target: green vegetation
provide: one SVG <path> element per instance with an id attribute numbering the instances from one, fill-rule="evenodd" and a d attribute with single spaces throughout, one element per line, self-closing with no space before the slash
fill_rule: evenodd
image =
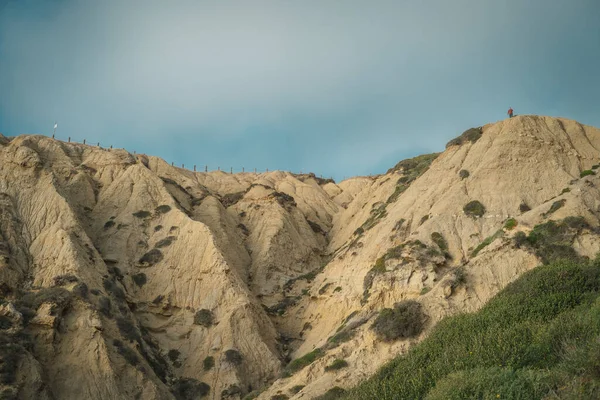
<path id="1" fill-rule="evenodd" d="M 470 174 L 468 170 L 460 170 L 459 172 L 459 176 L 461 179 L 462 180 L 467 178 L 471 175 Z"/>
<path id="2" fill-rule="evenodd" d="M 193 322 L 195 325 L 199 325 L 207 328 L 213 325 L 214 320 L 214 316 L 212 312 L 210 310 L 206 309 L 200 309 L 195 313 Z"/>
<path id="3" fill-rule="evenodd" d="M 370 213 L 370 217 L 355 231 L 355 233 L 360 230 L 361 233 L 365 231 L 370 229 L 379 223 L 379 221 L 387 215 L 386 204 L 381 204 L 375 203 L 372 208 Z"/>
<path id="4" fill-rule="evenodd" d="M 287 400 L 290 398 L 287 395 L 283 394 L 277 394 L 273 396 L 272 396 L 270 400 Z"/>
<path id="5" fill-rule="evenodd" d="M 460 146 L 461 145 L 467 142 L 475 143 L 481 137 L 482 133 L 482 128 L 470 128 L 464 132 L 459 136 L 453 139 L 446 144 L 446 148 L 456 145 Z"/>
<path id="6" fill-rule="evenodd" d="M 335 286 L 334 292 L 338 292 L 342 291 L 342 287 L 341 286 L 337 286 L 336 288 Z"/>
<path id="7" fill-rule="evenodd" d="M 550 208 L 547 212 L 543 213 L 543 216 L 546 217 L 559 209 L 563 207 L 566 202 L 566 199 L 562 199 L 554 202 L 553 203 Z"/>
<path id="8" fill-rule="evenodd" d="M 115 222 L 111 220 L 107 221 L 104 225 L 104 229 L 108 229 L 114 226 L 115 224 Z"/>
<path id="9" fill-rule="evenodd" d="M 243 192 L 239 192 L 227 194 L 222 196 L 221 198 L 221 202 L 224 207 L 227 208 L 235 204 L 240 201 L 243 197 L 245 193 L 242 191 Z"/>
<path id="10" fill-rule="evenodd" d="M 151 213 L 145 210 L 140 210 L 132 214 L 134 216 L 138 218 L 143 219 L 151 216 Z"/>
<path id="11" fill-rule="evenodd" d="M 286 373 L 292 374 L 298 371 L 311 364 L 315 361 L 324 355 L 323 349 L 318 348 L 293 361 L 286 367 Z"/>
<path id="12" fill-rule="evenodd" d="M 147 278 L 145 273 L 138 273 L 133 275 L 132 274 L 132 279 L 137 286 L 141 287 L 145 284 L 147 283 Z"/>
<path id="13" fill-rule="evenodd" d="M 451 257 L 448 251 L 448 244 L 447 242 L 441 233 L 437 232 L 432 232 L 431 237 L 432 241 L 435 243 L 446 258 L 450 258 Z"/>
<path id="14" fill-rule="evenodd" d="M 183 378 L 178 378 L 172 383 L 171 390 L 176 400 L 190 400 L 202 398 L 208 395 L 210 391 L 210 386 L 205 383 L 192 378 L 188 378 L 182 377 Z"/>
<path id="15" fill-rule="evenodd" d="M 342 359 L 335 359 L 330 365 L 326 366 L 324 370 L 327 372 L 332 371 L 343 369 L 349 365 L 348 362 Z"/>
<path id="16" fill-rule="evenodd" d="M 464 213 L 469 216 L 474 218 L 481 217 L 485 214 L 486 210 L 482 203 L 476 200 L 473 200 L 465 205 L 463 208 Z"/>
<path id="17" fill-rule="evenodd" d="M 330 389 L 324 394 L 315 398 L 314 400 L 334 400 L 342 398 L 342 397 L 346 392 L 345 390 L 337 386 Z"/>
<path id="18" fill-rule="evenodd" d="M 404 356 L 399 357 L 386 365 L 375 375 L 340 398 L 349 400 L 368 399 L 390 400 L 395 399 L 539 399 L 600 399 L 600 261 L 589 262 L 562 261 L 533 269 L 510 284 L 477 313 L 459 315 L 441 320 L 424 341 L 414 347 Z"/>
<path id="19" fill-rule="evenodd" d="M 472 251 L 471 256 L 472 258 L 477 256 L 480 251 L 491 243 L 498 238 L 503 236 L 504 235 L 504 231 L 502 230 L 498 230 L 492 235 L 488 237 L 482 242 Z"/>
<path id="20" fill-rule="evenodd" d="M 158 205 L 160 206 L 156 207 L 155 212 L 157 214 L 164 214 L 169 212 L 170 210 L 171 212 L 171 207 L 168 205 Z"/>
<path id="21" fill-rule="evenodd" d="M 159 262 L 163 259 L 163 255 L 161 251 L 160 250 L 155 248 L 146 253 L 139 259 L 139 263 L 144 267 L 149 267 Z"/>
<path id="22" fill-rule="evenodd" d="M 176 349 L 170 349 L 167 355 L 170 361 L 172 362 L 176 362 L 178 359 L 180 355 L 180 352 Z"/>
<path id="23" fill-rule="evenodd" d="M 514 238 L 515 242 L 519 247 L 528 246 L 532 248 L 545 265 L 561 259 L 572 260 L 582 260 L 572 247 L 574 240 L 578 233 L 585 229 L 591 229 L 583 217 L 568 217 L 558 222 L 552 220 L 542 224 L 536 225 L 526 238 L 521 235 Z"/>
<path id="24" fill-rule="evenodd" d="M 225 360 L 230 363 L 237 366 L 241 364 L 243 360 L 243 358 L 242 354 L 238 351 L 234 349 L 229 349 L 225 351 Z"/>
<path id="25" fill-rule="evenodd" d="M 204 371 L 208 371 L 212 369 L 213 368 L 215 363 L 214 361 L 214 357 L 210 356 L 207 356 L 203 361 L 203 367 Z"/>
<path id="26" fill-rule="evenodd" d="M 511 230 L 515 228 L 518 224 L 517 220 L 513 218 L 510 218 L 506 220 L 503 228 L 507 230 Z"/>
<path id="27" fill-rule="evenodd" d="M 532 210 L 531 209 L 525 202 L 522 202 L 519 206 L 519 211 L 522 213 Z"/>
<path id="28" fill-rule="evenodd" d="M 175 239 L 176 241 L 176 237 L 174 236 L 169 236 L 157 242 L 155 246 L 157 248 L 162 248 L 170 246 Z"/>
<path id="29" fill-rule="evenodd" d="M 417 335 L 422 332 L 427 317 L 422 310 L 421 304 L 413 300 L 405 300 L 395 305 L 393 309 L 385 308 L 381 311 L 371 327 L 371 328 L 381 340 L 389 342 L 399 339 L 409 338 Z"/>
<path id="30" fill-rule="evenodd" d="M 319 290 L 318 293 L 321 295 L 325 294 L 327 290 L 332 284 L 331 282 L 324 284 Z"/>
<path id="31" fill-rule="evenodd" d="M 408 159 L 403 160 L 398 163 L 392 168 L 387 171 L 388 174 L 396 172 L 401 172 L 403 176 L 397 181 L 395 190 L 386 201 L 388 204 L 396 201 L 400 195 L 402 193 L 409 187 L 411 183 L 428 170 L 432 162 L 438 157 L 440 153 L 434 153 L 430 154 L 427 154 Z"/>
<path id="32" fill-rule="evenodd" d="M 590 170 L 585 170 L 580 173 L 580 177 L 582 178 L 586 176 L 592 175 L 596 175 L 596 173 L 594 171 Z"/>
<path id="33" fill-rule="evenodd" d="M 305 386 L 306 385 L 295 385 L 290 389 L 290 393 L 292 394 L 296 394 L 302 390 Z"/>
<path id="34" fill-rule="evenodd" d="M 561 190 L 561 194 L 567 193 L 571 191 L 571 189 L 567 187 L 565 188 L 563 188 L 562 192 Z"/>
<path id="35" fill-rule="evenodd" d="M 135 366 L 139 364 L 139 358 L 137 352 L 132 349 L 126 345 L 124 345 L 120 340 L 113 340 L 113 344 L 118 352 L 130 365 Z"/>

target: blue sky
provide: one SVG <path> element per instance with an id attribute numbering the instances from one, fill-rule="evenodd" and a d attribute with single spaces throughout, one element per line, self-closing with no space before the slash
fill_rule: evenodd
<path id="1" fill-rule="evenodd" d="M 337 178 L 383 172 L 403 158 L 443 150 L 446 142 L 469 128 L 502 119 L 510 105 L 517 114 L 541 114 L 572 118 L 589 125 L 600 126 L 600 5 L 599 0 L 538 0 L 306 1 L 9 0 L 0 0 L 0 133 L 10 136 L 26 133 L 51 134 L 54 121 L 58 121 L 57 137 L 95 142 L 162 157 L 169 162 L 204 165 L 210 168 L 306 171 Z"/>

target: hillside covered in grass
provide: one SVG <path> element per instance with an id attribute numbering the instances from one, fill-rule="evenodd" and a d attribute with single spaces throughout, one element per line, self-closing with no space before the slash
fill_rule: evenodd
<path id="1" fill-rule="evenodd" d="M 385 365 L 377 374 L 339 398 L 348 399 L 426 399 L 431 400 L 446 399 L 600 399 L 600 262 L 599 258 L 590 262 L 559 261 L 530 271 L 508 286 L 477 313 L 457 315 L 441 321 L 427 338 L 406 354 Z"/>

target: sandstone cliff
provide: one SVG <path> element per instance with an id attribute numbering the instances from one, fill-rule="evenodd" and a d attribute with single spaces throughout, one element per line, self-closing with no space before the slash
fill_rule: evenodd
<path id="1" fill-rule="evenodd" d="M 515 245 L 514 236 L 546 221 L 581 215 L 590 226 L 573 234 L 572 244 L 578 255 L 593 256 L 600 248 L 600 241 L 592 227 L 598 227 L 600 195 L 594 170 L 600 159 L 600 130 L 566 119 L 532 116 L 520 116 L 483 127 L 450 144 L 443 153 L 403 161 L 382 176 L 352 178 L 338 184 L 315 177 L 284 172 L 228 174 L 223 172 L 196 173 L 171 166 L 158 158 L 49 139 L 41 136 L 0 137 L 0 346 L 2 390 L 19 398 L 159 399 L 186 398 L 239 399 L 243 397 L 313 399 L 335 386 L 349 387 L 376 371 L 383 363 L 404 351 L 445 315 L 477 309 L 509 282 L 540 263 L 540 253 Z M 418 338 L 381 342 L 369 327 L 379 311 L 407 298 L 418 300 L 427 316 L 426 329 Z M 346 360 L 347 368 L 324 370 L 336 360 Z M 287 364 L 309 353 L 311 362 Z"/>

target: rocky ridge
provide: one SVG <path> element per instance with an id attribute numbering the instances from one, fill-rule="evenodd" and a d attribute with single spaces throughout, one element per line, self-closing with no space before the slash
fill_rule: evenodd
<path id="1" fill-rule="evenodd" d="M 196 173 L 171 166 L 159 158 L 28 135 L 0 139 L 0 359 L 1 390 L 18 398 L 165 399 L 316 398 L 334 387 L 349 388 L 418 340 L 441 318 L 459 312 L 476 310 L 508 283 L 544 260 L 541 251 L 519 244 L 518 238 L 544 222 L 582 216 L 585 224 L 575 226 L 569 243 L 576 255 L 593 257 L 600 248 L 597 232 L 600 202 L 596 169 L 600 160 L 600 130 L 563 118 L 520 116 L 485 126 L 449 144 L 444 153 L 405 160 L 381 176 L 352 178 L 339 183 L 284 172 L 228 174 L 223 172 Z M 423 332 L 413 337 L 384 341 L 370 328 L 380 311 L 404 300 L 417 300 L 426 316 Z"/>

